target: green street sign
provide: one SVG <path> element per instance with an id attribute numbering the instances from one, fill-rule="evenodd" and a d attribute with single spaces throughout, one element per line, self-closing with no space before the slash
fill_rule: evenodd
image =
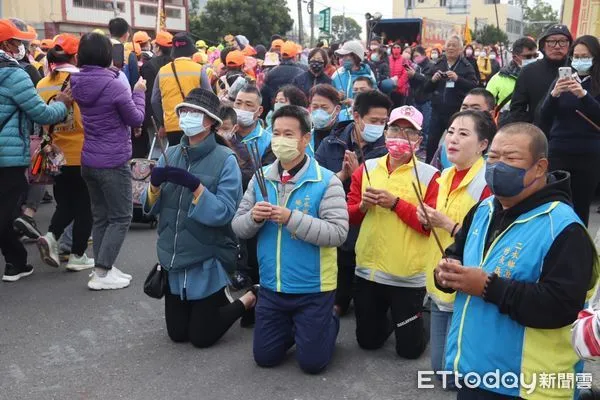
<path id="1" fill-rule="evenodd" d="M 319 30 L 325 32 L 330 33 L 331 31 L 331 8 L 327 8 L 325 9 L 320 11 L 319 13 L 318 22 L 318 26 Z"/>

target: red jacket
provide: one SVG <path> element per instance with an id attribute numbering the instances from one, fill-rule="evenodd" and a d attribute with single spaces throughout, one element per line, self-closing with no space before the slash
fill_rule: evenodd
<path id="1" fill-rule="evenodd" d="M 396 59 L 392 55 L 389 59 L 390 71 L 390 77 L 398 77 L 397 87 L 394 91 L 406 97 L 409 93 L 409 78 L 407 73 L 404 67 L 404 60 L 401 56 Z"/>

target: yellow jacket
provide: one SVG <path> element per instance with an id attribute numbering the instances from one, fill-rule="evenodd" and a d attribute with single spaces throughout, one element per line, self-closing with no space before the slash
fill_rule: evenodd
<path id="1" fill-rule="evenodd" d="M 425 271 L 434 243 L 430 237 L 416 231 L 404 222 L 395 212 L 379 207 L 374 207 L 367 212 L 362 222 L 356 246 L 356 275 L 362 278 L 384 284 L 395 286 L 425 287 Z M 415 206 L 419 204 L 411 183 L 417 183 L 414 173 L 413 162 L 404 165 L 388 174 L 387 155 L 380 158 L 367 160 L 365 166 L 369 172 L 370 180 L 370 186 L 364 172 L 362 182 L 362 192 L 364 193 L 367 186 L 385 190 L 407 202 Z M 438 170 L 427 164 L 417 161 L 417 167 L 422 193 L 426 194 L 429 184 Z"/>
<path id="2" fill-rule="evenodd" d="M 436 209 L 457 223 L 462 224 L 463 219 L 473 206 L 479 202 L 483 192 L 487 185 L 485 179 L 485 161 L 481 157 L 470 169 L 456 189 L 450 192 L 450 190 L 457 168 L 453 166 L 444 170 L 441 176 L 437 181 L 439 186 Z M 453 305 L 455 294 L 444 293 L 435 287 L 433 272 L 441 257 L 437 246 L 427 269 L 427 291 L 438 306 L 447 311 Z M 435 229 L 444 249 L 453 244 L 453 239 L 448 231 L 444 229 Z"/>
<path id="3" fill-rule="evenodd" d="M 158 73 L 159 87 L 162 99 L 162 104 L 164 115 L 164 124 L 166 132 L 175 132 L 180 130 L 178 118 L 175 112 L 175 106 L 183 101 L 182 95 L 174 75 L 171 62 L 161 68 Z M 182 57 L 173 61 L 182 91 L 185 96 L 193 89 L 201 87 L 202 66 L 194 62 L 189 58 Z"/>
<path id="4" fill-rule="evenodd" d="M 480 74 L 481 80 L 483 81 L 487 80 L 488 76 L 491 75 L 492 71 L 492 66 L 490 61 L 488 57 L 483 57 L 479 56 L 477 60 L 477 64 Z"/>
<path id="5" fill-rule="evenodd" d="M 55 125 L 54 130 L 52 135 L 53 141 L 63 152 L 65 156 L 67 166 L 81 166 L 81 155 L 84 138 L 84 132 L 80 110 L 78 105 L 74 101 L 73 106 L 69 111 L 66 120 Z M 75 67 L 69 66 L 62 68 L 56 68 L 59 72 L 55 79 L 51 79 L 50 75 L 39 81 L 37 85 L 37 90 L 41 98 L 47 103 L 55 96 L 59 93 L 63 84 L 70 72 L 77 72 Z"/>

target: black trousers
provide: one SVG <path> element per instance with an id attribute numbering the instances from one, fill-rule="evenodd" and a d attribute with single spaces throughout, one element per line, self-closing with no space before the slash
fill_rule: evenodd
<path id="1" fill-rule="evenodd" d="M 459 400 L 518 400 L 522 398 L 516 397 L 507 396 L 496 393 L 493 392 L 475 388 L 475 389 L 466 388 L 463 383 L 463 388 L 458 391 L 456 399 Z"/>
<path id="2" fill-rule="evenodd" d="M 426 163 L 430 163 L 438 147 L 441 138 L 444 132 L 448 127 L 449 120 L 451 116 L 451 114 L 444 113 L 434 107 L 432 109 L 432 113 L 431 122 L 429 126 L 429 135 L 427 140 L 426 155 Z"/>
<path id="3" fill-rule="evenodd" d="M 24 266 L 27 261 L 27 253 L 17 234 L 13 228 L 13 221 L 20 213 L 20 203 L 28 188 L 28 184 L 25 175 L 26 167 L 6 167 L 0 169 L 0 249 L 4 257 L 6 262 L 18 266 Z"/>
<path id="4" fill-rule="evenodd" d="M 335 303 L 340 309 L 340 315 L 344 315 L 348 310 L 350 303 L 354 296 L 356 257 L 355 252 L 351 250 L 344 250 L 341 248 L 337 248 L 337 260 L 338 268 L 337 285 Z"/>
<path id="5" fill-rule="evenodd" d="M 423 313 L 423 300 L 426 292 L 425 288 L 411 288 L 390 286 L 369 281 L 356 276 L 356 290 L 354 298 L 356 321 L 356 339 L 361 348 L 370 350 L 382 347 L 393 331 L 395 333 L 397 354 L 404 358 L 411 359 L 418 359 L 426 348 L 430 336 L 425 333 Z M 392 322 L 388 317 L 388 309 L 391 309 Z"/>
<path id="6" fill-rule="evenodd" d="M 172 132 L 168 132 L 167 135 L 169 146 L 175 146 L 180 144 L 181 139 L 183 135 L 183 131 L 174 131 Z"/>
<path id="7" fill-rule="evenodd" d="M 131 138 L 132 144 L 132 158 L 147 158 L 149 150 L 150 145 L 149 132 L 149 125 L 145 122 L 142 128 L 142 132 L 140 137 L 135 137 L 134 133 L 132 128 Z"/>
<path id="8" fill-rule="evenodd" d="M 73 240 L 71 248 L 71 253 L 79 256 L 83 255 L 88 245 L 88 240 L 92 230 L 93 219 L 92 216 L 90 198 L 87 186 L 81 175 L 81 168 L 78 166 L 66 166 L 61 168 L 61 174 L 55 177 L 54 192 L 54 196 L 57 204 L 56 209 L 52 217 L 49 232 L 52 232 L 57 240 L 61 236 L 68 225 L 73 221 Z"/>
<path id="9" fill-rule="evenodd" d="M 257 236 L 246 240 L 239 239 L 240 250 L 237 265 L 238 272 L 250 278 L 254 284 L 259 284 L 259 269 L 257 255 Z"/>
<path id="10" fill-rule="evenodd" d="M 551 153 L 549 159 L 551 171 L 562 170 L 569 172 L 571 176 L 570 185 L 572 194 L 573 208 L 582 221 L 588 226 L 590 207 L 595 195 L 596 189 L 600 181 L 600 157 L 594 154 L 587 155 L 585 154 L 572 155 Z"/>
<path id="11" fill-rule="evenodd" d="M 220 339 L 237 319 L 241 317 L 245 310 L 243 303 L 239 299 L 230 304 L 224 288 L 209 297 L 199 300 L 183 300 L 177 295 L 169 294 L 165 295 L 165 318 L 169 337 L 175 342 L 184 342 L 189 340 L 195 347 L 203 348 L 210 347 Z"/>

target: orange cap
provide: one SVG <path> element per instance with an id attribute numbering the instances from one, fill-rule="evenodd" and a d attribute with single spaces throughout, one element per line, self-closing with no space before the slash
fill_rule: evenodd
<path id="1" fill-rule="evenodd" d="M 54 43 L 52 39 L 44 39 L 42 40 L 41 41 L 40 48 L 44 51 L 46 51 L 53 47 L 54 47 Z"/>
<path id="2" fill-rule="evenodd" d="M 65 53 L 69 55 L 73 55 L 77 54 L 80 40 L 79 38 L 73 35 L 69 34 L 60 34 L 54 43 L 54 47 L 60 47 Z"/>
<path id="3" fill-rule="evenodd" d="M 249 56 L 251 57 L 256 55 L 257 53 L 255 49 L 252 46 L 248 45 L 242 51 L 245 56 Z"/>
<path id="4" fill-rule="evenodd" d="M 133 51 L 136 55 L 140 55 L 141 53 L 141 48 L 139 44 L 140 43 L 134 43 L 128 42 L 124 44 L 124 46 L 125 50 L 129 51 Z"/>
<path id="5" fill-rule="evenodd" d="M 33 26 L 29 25 L 27 26 L 28 32 L 35 34 L 35 38 L 37 39 L 38 35 L 37 36 L 37 32 Z"/>
<path id="6" fill-rule="evenodd" d="M 226 59 L 226 64 L 227 66 L 238 67 L 243 66 L 245 62 L 245 57 L 242 51 L 236 50 L 235 50 L 228 53 Z"/>
<path id="7" fill-rule="evenodd" d="M 137 31 L 139 32 L 135 32 L 133 36 L 133 42 L 136 43 L 146 43 L 150 41 L 151 39 L 149 35 L 144 31 Z"/>
<path id="8" fill-rule="evenodd" d="M 24 32 L 19 30 L 13 22 L 7 19 L 0 19 L 0 43 L 12 39 L 26 41 L 30 41 L 36 39 L 37 35 L 33 32 Z"/>
<path id="9" fill-rule="evenodd" d="M 192 57 L 192 61 L 204 65 L 202 64 L 206 64 L 208 61 L 208 56 L 203 52 L 196 52 Z"/>
<path id="10" fill-rule="evenodd" d="M 31 41 L 31 44 L 35 46 L 39 46 L 38 47 L 41 45 L 41 41 L 36 39 L 36 40 Z"/>
<path id="11" fill-rule="evenodd" d="M 274 49 L 281 50 L 285 42 L 281 39 L 275 39 L 271 44 L 271 49 Z"/>
<path id="12" fill-rule="evenodd" d="M 159 31 L 153 43 L 154 43 L 162 47 L 172 47 L 172 42 L 173 36 L 167 31 Z"/>
<path id="13" fill-rule="evenodd" d="M 298 49 L 297 44 L 291 41 L 286 41 L 288 42 L 285 42 L 281 49 L 281 53 L 283 57 L 290 58 L 296 57 L 298 53 Z"/>

